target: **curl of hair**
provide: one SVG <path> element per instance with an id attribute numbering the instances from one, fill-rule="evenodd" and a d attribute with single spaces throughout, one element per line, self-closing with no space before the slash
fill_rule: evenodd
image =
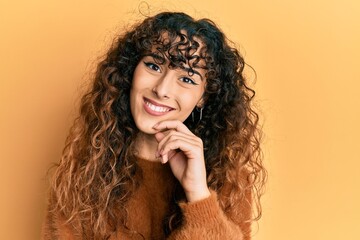
<path id="1" fill-rule="evenodd" d="M 190 116 L 185 122 L 189 129 L 203 140 L 209 187 L 218 192 L 223 192 L 220 203 L 224 210 L 230 213 L 234 211 L 234 216 L 242 216 L 236 212 L 240 205 L 250 208 L 254 205 L 255 213 L 252 220 L 246 217 L 231 219 L 237 223 L 248 222 L 258 219 L 261 215 L 260 199 L 266 176 L 266 172 L 263 166 L 260 146 L 261 130 L 259 126 L 259 117 L 253 108 L 254 90 L 250 89 L 243 74 L 245 63 L 238 51 L 230 45 L 222 32 L 208 19 L 195 20 L 186 14 L 165 12 L 146 19 L 116 39 L 104 58 L 98 65 L 91 88 L 81 101 L 79 117 L 75 121 L 68 136 L 61 160 L 54 174 L 50 196 L 53 207 L 52 211 L 58 212 L 87 239 L 107 239 L 119 224 L 126 226 L 126 202 L 139 184 L 135 179 L 137 167 L 133 143 L 138 131 L 131 114 L 129 97 L 134 69 L 143 56 L 154 54 L 162 61 L 166 58 L 170 60 L 170 67 L 183 68 L 187 63 L 189 75 L 195 67 L 206 68 L 206 87 L 204 95 L 205 105 L 200 122 L 194 123 Z M 175 207 L 166 219 L 164 230 L 168 234 L 181 223 L 181 211 Z M 176 186 L 173 201 L 183 198 L 183 194 L 180 186 Z M 199 40 L 204 46 L 199 55 L 193 54 L 199 46 Z M 250 193 L 254 203 L 246 198 Z"/>

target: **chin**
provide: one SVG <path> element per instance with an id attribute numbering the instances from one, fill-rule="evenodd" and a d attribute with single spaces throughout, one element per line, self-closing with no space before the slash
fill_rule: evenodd
<path id="1" fill-rule="evenodd" d="M 140 132 L 145 134 L 152 135 L 156 134 L 157 132 L 157 131 L 151 128 L 146 128 L 144 129 L 139 129 Z"/>
<path id="2" fill-rule="evenodd" d="M 157 123 L 155 122 L 156 123 L 143 124 L 145 123 L 137 124 L 136 122 L 136 125 L 139 131 L 145 134 L 155 134 L 157 131 L 152 127 Z"/>

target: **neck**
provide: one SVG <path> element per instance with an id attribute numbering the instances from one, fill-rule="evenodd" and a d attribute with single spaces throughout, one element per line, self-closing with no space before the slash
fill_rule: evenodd
<path id="1" fill-rule="evenodd" d="M 153 134 L 147 134 L 140 132 L 136 138 L 135 143 L 135 148 L 137 151 L 137 156 L 143 159 L 151 161 L 159 161 L 155 156 L 156 150 L 157 152 L 158 143 Z"/>

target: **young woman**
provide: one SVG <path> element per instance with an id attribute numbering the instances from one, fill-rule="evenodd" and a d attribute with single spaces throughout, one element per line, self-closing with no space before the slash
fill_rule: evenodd
<path id="1" fill-rule="evenodd" d="M 208 19 L 195 20 L 184 13 L 165 12 L 148 18 L 117 38 L 105 58 L 98 66 L 91 90 L 82 98 L 80 113 L 69 134 L 61 161 L 56 169 L 50 191 L 49 207 L 43 229 L 43 239 L 250 239 L 250 223 L 261 215 L 259 199 L 265 178 L 265 171 L 262 165 L 259 144 L 260 133 L 257 113 L 252 109 L 253 90 L 249 88 L 243 75 L 244 61 L 236 49 L 229 46 L 226 36 Z"/>

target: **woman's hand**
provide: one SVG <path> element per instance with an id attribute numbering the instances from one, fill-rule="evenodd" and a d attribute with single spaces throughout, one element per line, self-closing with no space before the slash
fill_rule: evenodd
<path id="1" fill-rule="evenodd" d="M 182 122 L 174 120 L 176 121 L 164 121 L 157 124 L 152 128 L 159 131 L 154 135 L 159 143 L 158 148 L 157 157 L 161 157 L 162 164 L 163 163 L 169 162 L 172 171 L 174 175 L 180 182 L 185 192 L 188 201 L 191 202 L 202 200 L 210 196 L 209 190 L 207 186 L 205 164 L 203 150 L 203 144 L 201 139 L 193 134 Z"/>

